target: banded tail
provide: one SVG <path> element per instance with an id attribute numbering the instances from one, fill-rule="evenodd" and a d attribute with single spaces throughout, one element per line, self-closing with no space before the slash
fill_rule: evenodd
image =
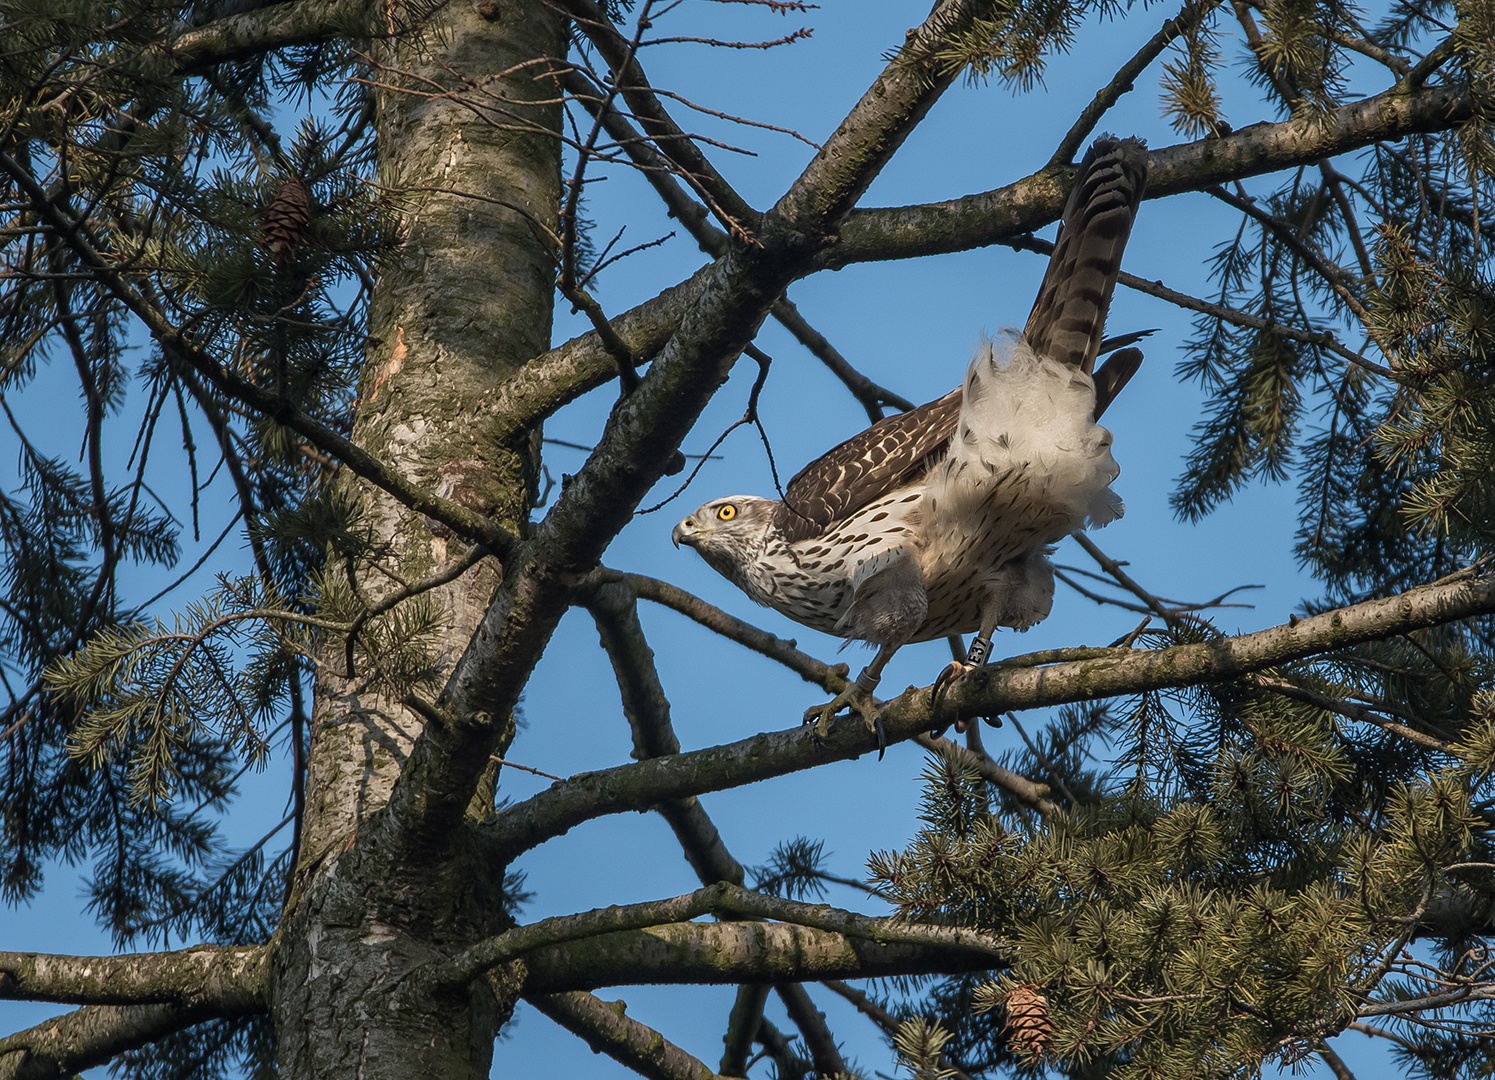
<path id="1" fill-rule="evenodd" d="M 1120 270 L 1123 251 L 1145 191 L 1147 170 L 1146 147 L 1135 138 L 1120 139 L 1107 135 L 1096 140 L 1082 160 L 1062 218 L 1060 234 L 1023 335 L 1036 354 L 1091 374 L 1103 335 L 1106 315 Z"/>

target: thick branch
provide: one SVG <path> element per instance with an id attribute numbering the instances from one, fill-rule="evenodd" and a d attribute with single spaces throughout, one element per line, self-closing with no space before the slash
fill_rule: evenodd
<path id="1" fill-rule="evenodd" d="M 200 946 L 182 951 L 114 956 L 73 956 L 36 953 L 0 953 L 0 999 L 119 1005 L 155 1003 L 214 1006 L 227 1012 L 241 1013 L 261 1007 L 266 972 L 266 953 L 263 947 Z"/>
<path id="2" fill-rule="evenodd" d="M 1400 88 L 1331 111 L 1324 124 L 1306 128 L 1293 121 L 1256 124 L 1221 138 L 1211 137 L 1150 152 L 1149 199 L 1314 162 L 1386 139 L 1451 128 L 1471 116 L 1472 99 L 1456 87 L 1434 86 L 1410 93 Z M 836 244 L 822 248 L 813 264 L 796 271 L 795 277 L 857 263 L 958 252 L 1009 241 L 1057 220 L 1068 192 L 1068 170 L 1052 168 L 999 188 L 948 202 L 850 211 L 841 221 Z M 503 394 L 505 424 L 529 425 L 613 376 L 616 366 L 595 333 L 587 333 L 535 359 Z M 640 362 L 658 352 L 674 322 L 685 316 L 698 293 L 687 287 L 712 271 L 709 267 L 685 283 L 615 318 L 614 325 Z M 632 339 L 623 327 L 650 327 L 654 333 Z"/>
<path id="3" fill-rule="evenodd" d="M 994 665 L 963 680 L 947 698 L 946 714 L 984 715 L 1220 681 L 1309 656 L 1495 612 L 1495 579 L 1485 578 L 1425 586 L 1391 598 L 1367 602 L 1249 634 L 1160 650 L 1121 649 L 1097 650 L 1092 658 L 1021 668 Z M 609 813 L 646 809 L 660 799 L 722 790 L 860 755 L 875 749 L 875 737 L 856 719 L 837 723 L 822 744 L 803 726 L 760 734 L 736 743 L 679 754 L 665 761 L 642 762 L 575 776 L 509 809 L 487 829 L 500 858 L 510 858 L 587 820 Z M 882 711 L 889 742 L 907 740 L 944 722 L 931 708 L 929 690 L 911 688 Z"/>
<path id="4" fill-rule="evenodd" d="M 88 1006 L 0 1039 L 0 1080 L 67 1080 L 84 1070 L 106 1064 L 118 1054 L 144 1046 L 204 1020 L 233 1015 L 208 1004 L 185 1006 L 159 1004 L 128 1006 Z"/>
<path id="5" fill-rule="evenodd" d="M 456 987 L 468 982 L 479 973 L 549 946 L 686 921 L 708 915 L 741 919 L 774 919 L 851 937 L 978 953 L 989 961 L 1007 956 L 1011 949 L 1004 941 L 979 932 L 958 927 L 934 926 L 862 915 L 823 904 L 811 904 L 764 895 L 722 881 L 691 893 L 663 900 L 629 905 L 615 905 L 573 915 L 552 917 L 515 929 L 473 945 L 446 962 L 434 966 L 412 981 L 423 987 Z"/>
<path id="6" fill-rule="evenodd" d="M 604 1053 L 649 1080 L 715 1080 L 717 1075 L 707 1065 L 668 1041 L 658 1032 L 626 1015 L 626 1003 L 622 1001 L 605 1002 L 586 992 L 573 991 L 553 994 L 533 993 L 524 998 L 538 1010 L 585 1041 L 594 1053 Z"/>
<path id="7" fill-rule="evenodd" d="M 650 984 L 704 984 L 761 983 L 991 970 L 1005 965 L 989 953 L 942 946 L 884 942 L 783 923 L 725 922 L 721 923 L 679 923 L 594 937 L 538 950 L 524 958 L 527 970 L 525 993 L 589 990 L 607 986 Z"/>
<path id="8" fill-rule="evenodd" d="M 182 34 L 166 49 L 179 74 L 193 74 L 215 64 L 246 59 L 278 48 L 313 44 L 341 37 L 366 40 L 374 31 L 373 19 L 378 8 L 367 0 L 299 0 L 293 3 L 281 3 L 221 19 Z"/>
<path id="9" fill-rule="evenodd" d="M 1254 124 L 1222 137 L 1210 137 L 1149 152 L 1148 198 L 1152 199 L 1318 161 L 1384 140 L 1421 132 L 1448 130 L 1469 117 L 1474 103 L 1468 92 L 1453 86 L 1433 86 L 1410 94 L 1398 88 L 1330 111 L 1322 124 L 1303 125 L 1293 121 Z M 1067 169 L 1038 173 L 1001 188 L 942 203 L 851 211 L 842 225 L 839 243 L 826 250 L 820 265 L 833 269 L 859 262 L 949 253 L 994 244 L 1057 219 L 1068 192 Z"/>

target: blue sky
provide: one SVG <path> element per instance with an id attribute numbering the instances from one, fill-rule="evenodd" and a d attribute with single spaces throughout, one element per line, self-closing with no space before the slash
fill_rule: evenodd
<path id="1" fill-rule="evenodd" d="M 1202 600 L 1246 583 L 1266 586 L 1246 596 L 1255 607 L 1220 612 L 1216 623 L 1228 632 L 1273 626 L 1318 591 L 1293 564 L 1294 496 L 1291 489 L 1254 485 L 1199 525 L 1178 523 L 1166 504 L 1201 408 L 1201 392 L 1173 376 L 1190 320 L 1160 301 L 1119 289 L 1109 323 L 1112 333 L 1155 326 L 1143 369 L 1107 414 L 1128 513 L 1093 538 L 1143 584 L 1173 598 Z M 768 52 L 673 44 L 643 51 L 652 82 L 700 103 L 825 138 L 928 9 L 917 3 L 829 1 L 816 11 L 779 17 L 753 6 L 689 2 L 658 25 L 658 33 L 764 40 L 812 25 L 813 37 Z M 953 256 L 853 267 L 798 283 L 788 293 L 808 319 L 869 377 L 919 403 L 955 386 L 979 336 L 1025 320 L 1044 266 L 1040 257 L 989 248 Z M 1080 108 L 1173 9 L 1157 6 L 1120 21 L 1091 19 L 1071 53 L 1052 59 L 1042 85 L 1021 96 L 1002 86 L 959 83 L 946 94 L 861 201 L 864 206 L 927 202 L 997 187 L 1042 166 Z M 915 830 L 923 751 L 901 744 L 880 763 L 870 757 L 703 798 L 732 853 L 744 864 L 763 863 L 776 844 L 800 834 L 824 839 L 833 873 L 860 877 L 870 850 L 900 848 Z M 669 612 L 642 604 L 642 615 L 686 749 L 791 726 L 823 694 L 792 675 Z M 611 672 L 584 611 L 564 619 L 530 685 L 524 705 L 527 724 L 508 757 L 561 776 L 628 761 L 630 743 Z M 536 917 L 677 894 L 697 885 L 660 817 L 626 814 L 583 825 L 523 859 Z M 668 542 L 672 525 L 706 498 L 732 493 L 773 494 L 768 464 L 755 432 L 742 427 L 671 508 L 636 519 L 609 550 L 607 565 L 668 579 L 828 660 L 841 644 L 755 606 L 696 557 Z M 820 364 L 770 321 L 758 341 L 775 363 L 760 407 L 782 477 L 866 424 L 861 408 Z M 1197 295 L 1208 294 L 1203 265 L 1232 222 L 1207 196 L 1185 195 L 1144 205 L 1125 262 L 1129 271 Z M 755 158 L 711 151 L 718 167 L 755 206 L 771 205 L 809 160 L 812 149 L 785 135 L 729 125 L 674 105 L 681 126 L 756 150 Z M 76 871 L 60 867 L 30 910 L 0 909 L 0 948 L 86 953 L 108 951 L 108 942 L 79 911 Z M 626 988 L 600 996 L 628 1000 L 629 1012 L 715 1066 L 732 988 Z M 524 1006 L 495 1054 L 499 1071 L 599 1078 L 633 1076 Z M 1051 619 L 1025 635 L 1000 634 L 997 656 L 1052 646 L 1108 643 L 1136 627 L 1137 615 L 1092 604 L 1061 586 Z M 689 274 L 703 259 L 683 232 L 667 245 L 634 256 L 604 276 L 595 294 L 609 313 L 619 313 Z M 675 229 L 642 179 L 616 167 L 588 193 L 600 241 L 627 222 L 624 247 Z M 281 762 L 248 777 L 225 830 L 234 844 L 252 843 L 284 814 L 286 777 Z M 1154 66 L 1103 123 L 1104 130 L 1143 136 L 1156 148 L 1179 141 L 1160 116 Z M 892 1057 L 870 1025 L 826 991 L 811 992 L 864 1072 L 893 1072 Z M 741 364 L 684 446 L 698 454 L 741 415 L 756 367 Z M 617 390 L 609 385 L 568 407 L 546 426 L 547 437 L 594 444 Z M 943 642 L 903 649 L 884 677 L 885 692 L 930 682 L 949 657 Z M 57 412 L 53 429 L 72 440 L 81 406 L 66 367 L 43 374 L 40 410 Z M 1259 104 L 1257 92 L 1238 80 L 1226 85 L 1225 113 L 1236 127 L 1277 116 Z M 56 1007 L 2 1003 L 0 1028 L 11 1031 L 61 1011 Z M 205 506 L 204 536 L 217 535 L 229 492 L 221 480 Z M 556 478 L 581 466 L 581 452 L 550 444 L 545 461 Z M 550 782 L 510 770 L 502 794 L 521 800 Z M 230 541 L 207 569 L 248 566 L 243 543 Z M 159 490 L 182 491 L 182 464 L 162 462 Z M 558 343 L 588 327 L 562 310 L 553 339 Z M 1067 542 L 1055 560 L 1092 569 L 1080 548 Z M 875 913 L 867 898 L 845 889 L 829 900 Z M 987 748 L 999 753 L 1016 734 L 988 730 Z M 1353 1064 L 1381 1060 L 1375 1052 L 1344 1049 Z M 856 670 L 868 657 L 855 646 L 842 656 Z M 1244 51 L 1227 31 L 1222 41 L 1228 57 Z M 667 478 L 650 503 L 674 489 L 680 478 Z M 156 587 L 142 576 L 139 596 Z"/>

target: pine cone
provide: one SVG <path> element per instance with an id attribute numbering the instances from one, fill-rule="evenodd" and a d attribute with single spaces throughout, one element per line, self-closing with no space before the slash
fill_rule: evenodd
<path id="1" fill-rule="evenodd" d="M 1005 998 L 1006 1019 L 1005 1026 L 1009 1046 L 1016 1053 L 1042 1061 L 1051 1044 L 1053 1029 L 1048 1013 L 1048 1001 L 1035 984 L 1023 984 L 1009 991 Z"/>
<path id="2" fill-rule="evenodd" d="M 262 242 L 269 250 L 274 261 L 280 263 L 289 259 L 297 246 L 305 240 L 311 212 L 310 193 L 306 183 L 298 176 L 291 176 L 282 182 L 267 204 L 263 217 Z"/>

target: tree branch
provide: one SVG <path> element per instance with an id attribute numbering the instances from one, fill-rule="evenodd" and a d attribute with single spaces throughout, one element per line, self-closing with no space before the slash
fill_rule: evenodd
<path id="1" fill-rule="evenodd" d="M 195 74 L 213 65 L 246 59 L 278 48 L 319 43 L 340 37 L 361 39 L 376 35 L 374 19 L 379 8 L 368 0 L 298 0 L 292 3 L 276 3 L 253 11 L 224 18 L 181 34 L 166 49 L 180 75 Z"/>
<path id="2" fill-rule="evenodd" d="M 79 956 L 12 952 L 0 953 L 0 999 L 119 1005 L 157 1003 L 188 1005 L 207 1004 L 240 1013 L 260 1008 L 267 971 L 267 953 L 264 947 L 199 946 L 181 951 L 113 956 Z"/>
<path id="3" fill-rule="evenodd" d="M 1458 87 L 1439 85 L 1412 92 L 1397 88 L 1329 111 L 1322 124 L 1304 125 L 1292 120 L 1251 125 L 1222 137 L 1210 137 L 1149 152 L 1148 199 L 1154 199 L 1308 163 L 1409 134 L 1450 129 L 1472 115 L 1473 97 Z M 1068 193 L 1069 170 L 1043 171 L 1003 187 L 941 203 L 851 211 L 842 224 L 839 243 L 825 250 L 818 266 L 836 269 L 854 263 L 950 253 L 993 244 L 1042 226 L 1058 218 Z"/>
<path id="4" fill-rule="evenodd" d="M 826 980 L 827 988 L 838 994 L 871 1020 L 890 1038 L 895 1038 L 902 1026 L 901 1020 L 884 1009 L 866 993 L 840 980 Z M 953 1080 L 972 1080 L 969 1074 L 941 1053 L 937 1059 L 942 1069 L 948 1069 Z"/>
<path id="5" fill-rule="evenodd" d="M 435 519 L 467 539 L 484 544 L 501 558 L 513 547 L 514 537 L 483 515 L 420 488 L 345 437 L 285 399 L 244 380 L 202 350 L 118 271 L 104 247 L 91 233 L 88 224 L 68 207 L 62 195 L 54 197 L 36 181 L 27 168 L 9 155 L 0 153 L 0 167 L 26 195 L 36 213 L 47 222 L 107 291 L 141 321 L 168 356 L 187 364 L 219 391 L 281 425 L 290 428 L 413 511 Z"/>
<path id="6" fill-rule="evenodd" d="M 722 984 L 873 977 L 989 970 L 1006 966 L 988 952 L 933 944 L 923 945 L 883 941 L 778 922 L 671 923 L 642 930 L 607 934 L 541 949 L 527 955 L 525 993 L 589 990 L 607 986 L 658 984 Z"/>
<path id="7" fill-rule="evenodd" d="M 506 932 L 469 947 L 447 961 L 434 965 L 411 980 L 423 989 L 460 987 L 482 972 L 550 946 L 692 920 L 707 915 L 744 919 L 777 919 L 795 926 L 875 941 L 978 953 L 989 961 L 1009 956 L 1011 945 L 983 933 L 959 927 L 924 925 L 891 918 L 875 918 L 821 904 L 810 904 L 757 893 L 724 881 L 674 898 L 631 905 L 615 905 L 582 913 L 548 918 Z"/>
<path id="8" fill-rule="evenodd" d="M 1150 281 L 1123 270 L 1118 277 L 1118 284 L 1134 290 L 1166 301 L 1182 308 L 1209 315 L 1222 321 L 1317 346 L 1377 375 L 1394 380 L 1402 379 L 1396 371 L 1373 361 L 1341 344 L 1332 332 L 1327 330 L 1305 330 L 1261 317 L 1232 307 L 1204 300 L 1168 287 L 1160 280 Z M 1054 246 L 1051 242 L 1029 235 L 1001 241 L 1016 250 L 1025 250 L 1047 255 L 1051 253 Z"/>
<path id="9" fill-rule="evenodd" d="M 524 999 L 546 1016 L 584 1040 L 594 1053 L 603 1053 L 650 1080 L 716 1080 L 717 1075 L 705 1064 L 666 1039 L 658 1032 L 626 1015 L 626 1003 L 622 1001 L 607 1002 L 581 990 L 553 994 L 529 993 Z"/>
<path id="10" fill-rule="evenodd" d="M 1121 67 L 1108 85 L 1102 89 L 1086 107 L 1057 147 L 1047 167 L 1058 168 L 1069 166 L 1106 112 L 1125 94 L 1132 90 L 1135 79 L 1179 36 L 1193 23 L 1200 22 L 1221 0 L 1189 0 L 1178 15 L 1165 21 L 1163 27 L 1132 57 Z"/>
<path id="11" fill-rule="evenodd" d="M 814 1004 L 804 986 L 796 982 L 779 984 L 774 988 L 794 1025 L 800 1032 L 817 1074 L 821 1076 L 836 1077 L 846 1072 L 846 1064 L 826 1023 L 825 1015 Z"/>
<path id="12" fill-rule="evenodd" d="M 563 85 L 595 117 L 599 117 L 611 137 L 624 149 L 656 191 L 670 213 L 686 227 L 703 252 L 718 258 L 727 250 L 728 236 L 708 222 L 708 211 L 685 192 L 674 175 L 672 163 L 662 158 L 616 109 L 607 107 L 607 98 L 581 73 L 572 69 L 563 79 Z M 771 309 L 774 318 L 841 381 L 864 408 L 872 422 L 882 418 L 884 403 L 906 411 L 914 407 L 910 401 L 876 384 L 855 369 L 825 337 L 811 326 L 787 296 L 780 296 Z"/>
<path id="13" fill-rule="evenodd" d="M 199 1022 L 232 1014 L 208 1003 L 188 1006 L 158 1004 L 123 1006 L 100 1005 L 85 1007 L 0 1039 L 0 1080 L 74 1080 L 80 1071 L 109 1063 L 117 1054 L 141 1047 Z"/>
<path id="14" fill-rule="evenodd" d="M 632 729 L 636 758 L 642 759 L 680 753 L 680 744 L 671 725 L 668 704 L 637 614 L 635 597 L 624 580 L 605 582 L 590 593 L 586 603 L 597 624 L 602 643 L 612 663 L 622 693 L 624 710 Z M 709 816 L 695 797 L 662 801 L 656 808 L 671 826 L 688 861 L 704 886 L 724 881 L 740 886 L 745 878 L 744 868 L 729 852 Z M 801 985 L 789 984 L 775 987 L 823 1075 L 835 1076 L 846 1070 L 823 1014 L 816 1009 Z M 757 1030 L 762 1012 L 762 985 L 740 986 L 737 1000 L 753 1013 L 751 1028 Z M 724 1061 L 735 1061 L 737 1054 L 724 1055 Z"/>
<path id="15" fill-rule="evenodd" d="M 889 742 L 903 741 L 939 726 L 949 714 L 985 715 L 1221 681 L 1323 652 L 1495 612 L 1495 578 L 1473 578 L 1420 587 L 1390 598 L 1370 601 L 1252 633 L 1160 650 L 1122 649 L 1095 650 L 1090 658 L 1023 667 L 991 666 L 966 678 L 947 697 L 943 713 L 934 714 L 928 689 L 912 688 L 885 706 L 882 715 Z M 855 720 L 837 723 L 823 742 L 800 724 L 786 730 L 762 733 L 739 742 L 572 777 L 509 809 L 484 829 L 497 857 L 506 860 L 599 815 L 647 808 L 659 800 L 731 788 L 876 750 L 875 736 Z"/>
<path id="16" fill-rule="evenodd" d="M 591 592 L 585 602 L 597 625 L 602 644 L 612 664 L 621 693 L 624 712 L 633 733 L 634 756 L 641 760 L 679 754 L 681 747 L 672 727 L 668 702 L 654 664 L 653 653 L 643 635 L 632 593 L 623 581 L 605 583 Z M 745 870 L 727 849 L 716 827 L 694 796 L 662 801 L 654 807 L 671 827 L 690 866 L 704 886 L 723 880 L 739 886 L 745 881 Z"/>
<path id="17" fill-rule="evenodd" d="M 1156 198 L 1289 167 L 1311 163 L 1386 139 L 1451 128 L 1471 116 L 1473 98 L 1456 87 L 1436 86 L 1415 90 L 1397 89 L 1333 110 L 1322 125 L 1305 127 L 1293 121 L 1256 124 L 1223 137 L 1211 137 L 1150 152 L 1148 198 Z M 1000 188 L 946 202 L 898 207 L 851 210 L 840 222 L 836 243 L 821 248 L 811 264 L 795 269 L 795 277 L 863 262 L 953 253 L 1013 240 L 1057 220 L 1067 196 L 1069 169 L 1039 172 Z M 500 434 L 521 430 L 613 376 L 616 366 L 594 331 L 539 356 L 499 391 Z M 675 324 L 687 316 L 716 267 L 707 267 L 692 278 L 612 320 L 615 327 L 639 363 L 659 353 Z"/>
<path id="18" fill-rule="evenodd" d="M 612 69 L 614 80 L 629 107 L 661 152 L 673 162 L 707 202 L 730 232 L 744 239 L 751 234 L 759 215 L 716 170 L 688 135 L 676 125 L 656 96 L 630 44 L 591 0 L 558 0 L 558 6 L 569 14 Z"/>

